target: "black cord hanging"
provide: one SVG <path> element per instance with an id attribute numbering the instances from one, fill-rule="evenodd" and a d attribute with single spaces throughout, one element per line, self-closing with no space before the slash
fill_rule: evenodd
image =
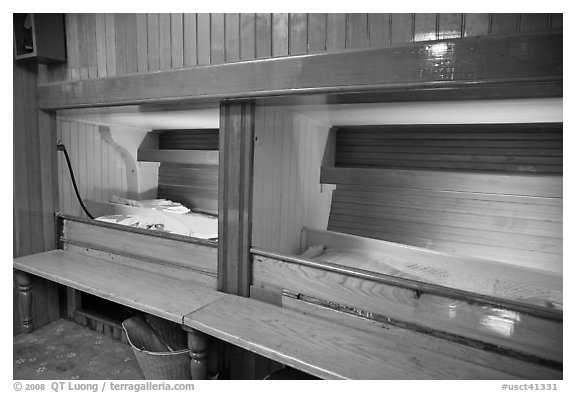
<path id="1" fill-rule="evenodd" d="M 63 151 L 65 156 L 68 168 L 70 173 L 73 186 L 76 196 L 82 208 L 87 215 L 92 219 L 94 219 L 94 218 L 90 213 L 86 207 L 82 199 L 78 190 L 70 159 L 67 151 L 64 144 L 61 142 L 59 140 L 57 146 L 58 150 Z"/>

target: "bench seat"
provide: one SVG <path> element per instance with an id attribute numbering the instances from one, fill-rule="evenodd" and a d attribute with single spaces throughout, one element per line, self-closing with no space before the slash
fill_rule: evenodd
<path id="1" fill-rule="evenodd" d="M 114 302 L 181 324 L 184 316 L 226 295 L 225 294 L 185 281 L 163 276 L 124 265 L 112 263 L 106 260 L 61 250 L 54 250 L 14 259 L 14 268 Z"/>

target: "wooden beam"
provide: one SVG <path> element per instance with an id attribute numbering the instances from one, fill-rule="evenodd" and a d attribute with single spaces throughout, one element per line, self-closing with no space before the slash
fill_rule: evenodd
<path id="1" fill-rule="evenodd" d="M 239 103 L 222 103 L 221 108 L 220 132 L 219 181 L 219 231 L 218 254 L 218 289 L 224 292 L 244 296 L 249 296 L 251 265 L 250 249 L 251 243 L 252 199 L 252 171 L 253 165 L 255 104 L 251 102 Z"/>
<path id="2" fill-rule="evenodd" d="M 415 170 L 322 167 L 320 183 L 374 186 L 394 188 L 429 190 L 451 191 L 524 196 L 535 197 L 562 198 L 563 192 L 562 176 L 486 174 L 482 173 L 463 173 L 444 171 L 423 171 Z M 535 188 L 534 179 L 538 179 L 538 184 Z"/>
<path id="3" fill-rule="evenodd" d="M 44 109 L 58 109 L 78 107 L 116 105 L 152 102 L 272 96 L 308 93 L 339 93 L 363 91 L 451 88 L 520 84 L 562 83 L 562 47 L 563 37 L 561 32 L 501 37 L 473 37 L 430 42 L 419 42 L 376 49 L 361 50 L 344 53 L 326 53 L 257 60 L 144 74 L 138 74 L 107 78 L 40 85 L 38 90 L 39 106 Z"/>

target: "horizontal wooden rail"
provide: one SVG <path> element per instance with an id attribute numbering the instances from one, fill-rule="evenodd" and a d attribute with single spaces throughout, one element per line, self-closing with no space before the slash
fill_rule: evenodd
<path id="1" fill-rule="evenodd" d="M 344 93 L 363 91 L 389 91 L 475 88 L 479 86 L 545 84 L 562 86 L 562 33 L 546 33 L 499 37 L 474 37 L 397 45 L 384 48 L 264 59 L 149 73 L 38 85 L 38 102 L 40 109 L 49 110 L 79 107 L 120 105 L 162 101 L 209 100 L 228 98 L 280 96 L 295 94 Z M 548 89 L 549 94 L 562 94 L 557 89 Z M 535 89 L 531 94 L 542 94 Z M 476 98 L 485 96 L 480 92 Z"/>
<path id="2" fill-rule="evenodd" d="M 393 188 L 428 190 L 451 191 L 490 194 L 511 195 L 556 198 L 562 198 L 563 192 L 563 176 L 549 175 L 516 175 L 473 173 L 465 173 L 445 171 L 427 171 L 421 170 L 358 168 L 322 167 L 321 172 L 321 183 L 373 186 Z M 538 188 L 534 186 L 534 178 L 538 179 Z"/>
<path id="3" fill-rule="evenodd" d="M 219 155 L 218 151 L 196 150 L 182 150 L 138 149 L 138 161 L 155 162 L 167 163 L 188 164 L 211 165 L 218 165 L 219 159 Z"/>

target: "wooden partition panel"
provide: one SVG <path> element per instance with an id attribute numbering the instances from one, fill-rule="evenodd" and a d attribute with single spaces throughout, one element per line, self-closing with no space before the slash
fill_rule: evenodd
<path id="1" fill-rule="evenodd" d="M 254 283 L 256 287 L 288 291 L 293 297 L 312 300 L 321 305 L 368 319 L 395 324 L 402 327 L 459 341 L 465 344 L 490 350 L 507 352 L 512 356 L 527 359 L 561 369 L 562 356 L 562 313 L 553 311 L 542 313 L 516 310 L 513 306 L 496 306 L 498 300 L 490 301 L 461 296 L 441 288 L 428 288 L 416 282 L 383 275 L 371 274 L 367 272 L 322 262 L 315 262 L 255 251 L 254 262 Z"/>
<path id="2" fill-rule="evenodd" d="M 62 247 L 66 250 L 103 259 L 159 274 L 181 279 L 185 279 L 211 287 L 216 288 L 217 266 L 217 242 L 176 235 L 168 235 L 152 231 L 85 219 L 65 216 L 63 220 Z"/>

